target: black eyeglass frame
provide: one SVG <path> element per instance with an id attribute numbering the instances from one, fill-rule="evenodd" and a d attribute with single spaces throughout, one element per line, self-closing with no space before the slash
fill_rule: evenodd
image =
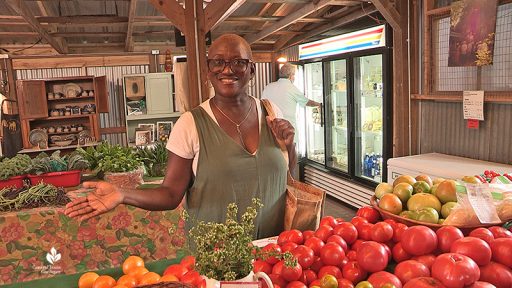
<path id="1" fill-rule="evenodd" d="M 214 73 L 221 73 L 228 65 L 232 72 L 237 73 L 242 73 L 246 72 L 249 67 L 249 65 L 255 63 L 249 59 L 239 58 L 238 59 L 234 59 L 229 61 L 222 59 L 207 59 L 207 63 L 208 71 Z M 238 71 L 238 69 L 233 69 L 232 65 L 233 61 L 240 61 L 247 62 L 245 65 L 245 69 L 242 71 Z M 210 63 L 212 63 L 212 61 L 223 61 L 224 63 L 222 67 L 222 68 L 217 71 L 213 71 L 212 67 L 210 67 Z"/>

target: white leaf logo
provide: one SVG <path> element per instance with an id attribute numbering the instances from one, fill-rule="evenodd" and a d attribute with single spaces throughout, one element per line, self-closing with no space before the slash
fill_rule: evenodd
<path id="1" fill-rule="evenodd" d="M 61 259 L 61 254 L 56 252 L 58 251 L 53 247 L 52 247 L 49 254 L 47 252 L 46 259 L 50 264 L 53 264 L 57 262 Z"/>

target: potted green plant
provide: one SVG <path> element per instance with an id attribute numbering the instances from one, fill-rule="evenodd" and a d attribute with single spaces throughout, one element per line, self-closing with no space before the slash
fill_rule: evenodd
<path id="1" fill-rule="evenodd" d="M 166 143 L 162 141 L 157 141 L 154 145 L 139 147 L 137 149 L 137 155 L 141 160 L 144 164 L 146 172 L 149 177 L 161 177 L 165 176 L 166 167 L 168 158 L 168 151 L 166 148 Z"/>
<path id="2" fill-rule="evenodd" d="M 98 178 L 103 179 L 108 182 L 112 183 L 119 187 L 124 187 L 135 188 L 143 182 L 142 178 L 143 174 L 143 164 L 133 149 L 129 147 L 125 147 L 118 145 L 112 145 L 106 142 L 103 142 L 95 147 L 89 147 L 85 150 L 81 148 L 77 148 L 77 152 L 78 150 L 90 164 L 90 169 L 96 172 Z"/>
<path id="3" fill-rule="evenodd" d="M 238 220 L 238 206 L 234 203 L 229 204 L 227 208 L 226 219 L 225 223 L 220 223 L 199 221 L 189 230 L 189 242 L 192 252 L 196 260 L 196 268 L 199 273 L 207 278 L 207 288 L 219 287 L 219 281 L 254 281 L 258 278 L 263 278 L 269 287 L 273 287 L 271 281 L 265 273 L 252 273 L 252 264 L 254 260 L 260 256 L 258 248 L 252 245 L 253 237 L 255 228 L 254 221 L 258 212 L 262 205 L 260 199 L 253 199 L 251 204 Z M 186 221 L 188 221 L 188 215 L 184 212 Z M 288 253 L 288 257 L 293 257 Z"/>

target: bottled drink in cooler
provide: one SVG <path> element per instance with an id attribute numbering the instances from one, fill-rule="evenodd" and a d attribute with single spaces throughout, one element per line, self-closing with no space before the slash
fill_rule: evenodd
<path id="1" fill-rule="evenodd" d="M 365 176 L 372 177 L 373 177 L 372 171 L 373 166 L 373 162 L 375 157 L 374 153 L 372 152 L 369 157 L 368 159 L 367 168 L 368 166 L 367 175 Z"/>
<path id="2" fill-rule="evenodd" d="M 369 155 L 366 153 L 363 160 L 363 165 L 362 169 L 363 173 L 363 176 L 368 176 L 368 163 Z"/>

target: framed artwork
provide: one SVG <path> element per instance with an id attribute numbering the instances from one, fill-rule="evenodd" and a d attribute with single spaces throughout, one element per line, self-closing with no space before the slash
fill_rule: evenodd
<path id="1" fill-rule="evenodd" d="M 151 132 L 148 130 L 137 130 L 139 131 L 135 131 L 135 145 L 138 146 L 146 145 L 151 143 Z"/>
<path id="2" fill-rule="evenodd" d="M 143 76 L 127 76 L 123 79 L 125 79 L 125 88 L 126 98 L 132 101 L 137 101 L 142 99 L 146 96 L 145 89 L 145 77 Z"/>
<path id="3" fill-rule="evenodd" d="M 150 137 L 151 142 L 154 142 L 155 140 L 155 124 L 138 124 L 138 128 L 139 128 L 150 131 L 151 133 L 151 139 Z"/>
<path id="4" fill-rule="evenodd" d="M 160 141 L 167 141 L 170 133 L 173 127 L 173 122 L 171 121 L 160 121 L 162 122 L 157 122 L 157 140 Z"/>

